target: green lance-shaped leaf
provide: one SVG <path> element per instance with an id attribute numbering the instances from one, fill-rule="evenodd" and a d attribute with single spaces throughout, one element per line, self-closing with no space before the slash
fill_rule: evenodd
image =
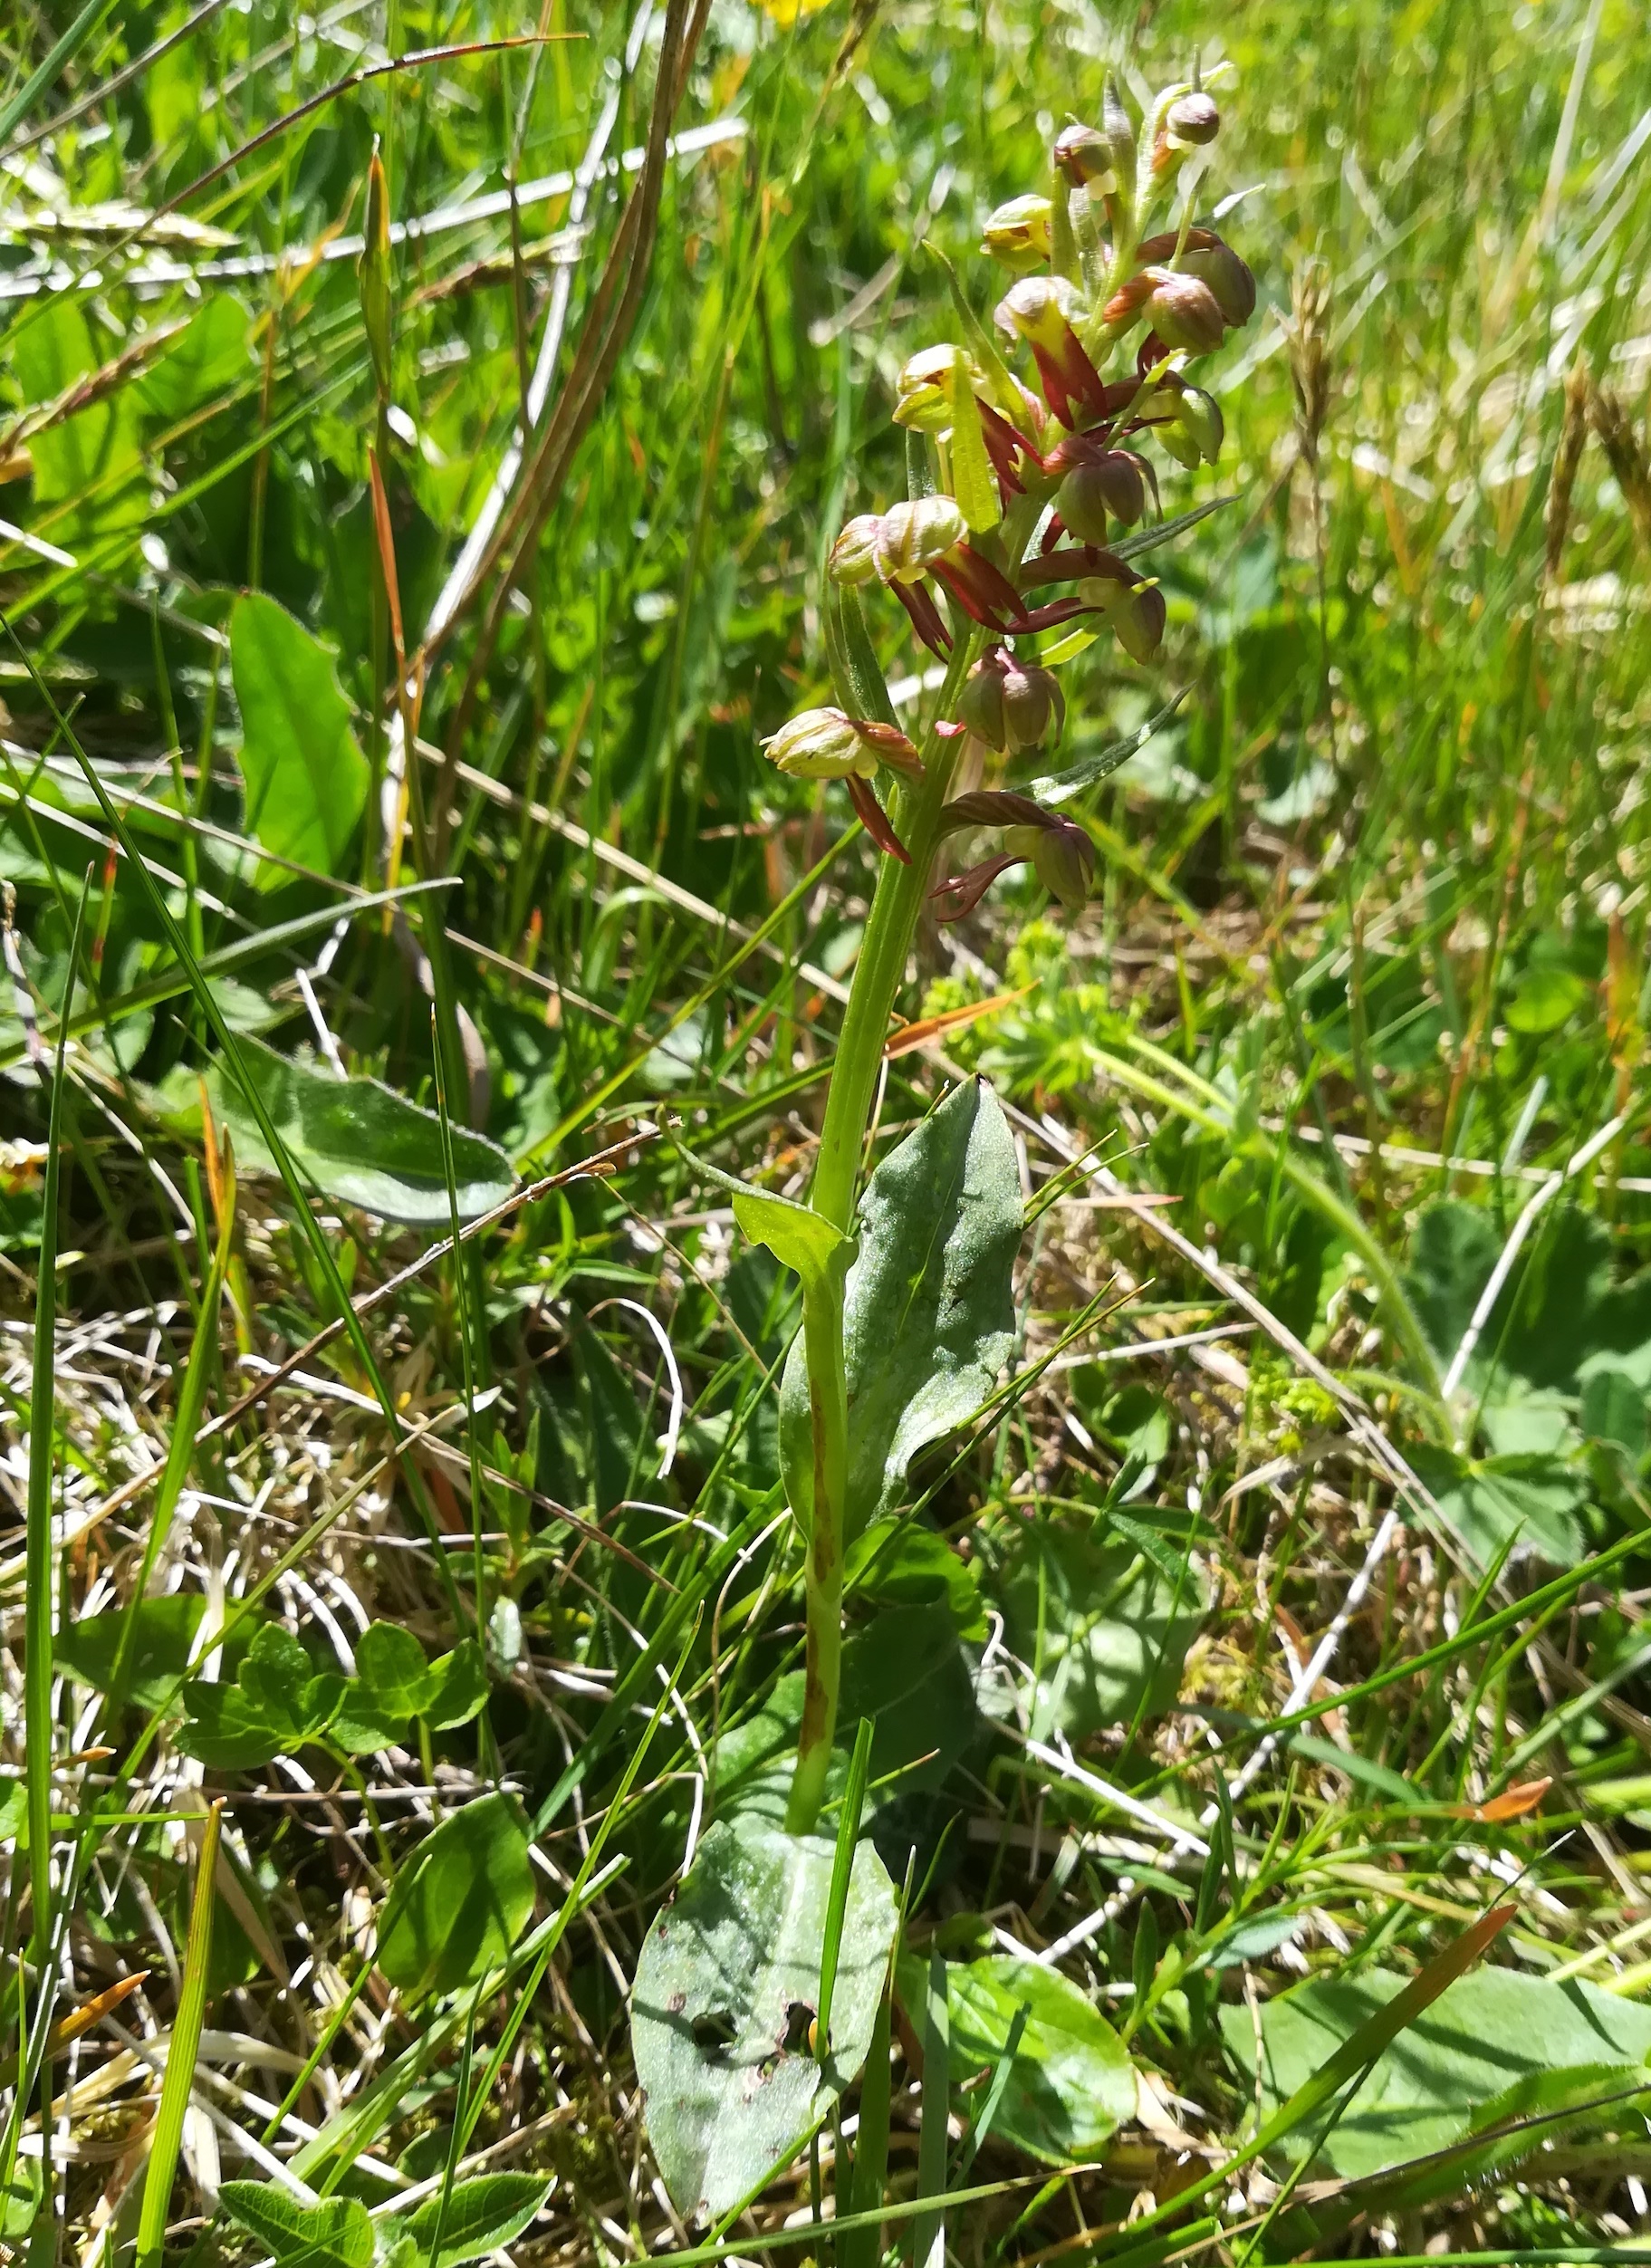
<path id="1" fill-rule="evenodd" d="M 551 2186 L 548 2178 L 527 2173 L 498 2173 L 459 2182 L 445 2197 L 431 2197 L 403 2225 L 418 2248 L 416 2257 L 422 2268 L 463 2268 L 462 2263 L 480 2259 L 505 2245 L 521 2234 L 542 2206 Z"/>
<path id="2" fill-rule="evenodd" d="M 943 268 L 965 335 L 965 344 L 986 376 L 997 409 L 1013 423 L 1022 426 L 1028 413 L 1025 399 L 991 334 L 969 305 L 962 291 L 954 264 L 931 239 L 926 239 L 926 248 Z"/>
<path id="3" fill-rule="evenodd" d="M 834 1225 L 811 1207 L 777 1194 L 755 1188 L 693 1155 L 667 1129 L 667 1137 L 698 1177 L 728 1194 L 738 1226 L 751 1242 L 763 1245 L 800 1278 L 805 1294 L 824 1286 L 832 1264 L 840 1264 L 849 1242 Z"/>
<path id="4" fill-rule="evenodd" d="M 845 1356 L 849 1427 L 845 1543 L 898 1502 L 910 1461 L 919 1449 L 966 1422 L 990 1391 L 1013 1345 L 1013 1265 L 1022 1233 L 1022 1202 L 1013 1142 L 995 1097 L 984 1080 L 963 1083 L 878 1167 L 861 1200 L 859 1248 L 845 1286 Z M 781 1441 L 782 1468 L 792 1509 L 806 1527 L 812 1514 L 812 1462 L 806 1369 L 800 1341 L 788 1360 L 782 1388 Z"/>
<path id="5" fill-rule="evenodd" d="M 858 718 L 897 726 L 898 720 L 867 624 L 860 592 L 857 586 L 839 584 L 828 577 L 824 608 L 828 657 L 840 702 L 848 714 Z"/>
<path id="6" fill-rule="evenodd" d="M 821 1951 L 829 1917 L 836 1844 L 829 1836 L 796 1836 L 750 1814 L 713 1825 L 673 1903 L 659 1913 L 641 1949 L 633 1996 L 631 2035 L 650 2143 L 671 2196 L 685 2214 L 719 2217 L 742 2203 L 792 2157 L 863 2064 L 875 2026 L 897 1914 L 893 1886 L 869 1842 L 856 1848 L 839 1935 L 829 2042 L 821 2059 L 809 2035 L 820 2006 Z"/>
<path id="7" fill-rule="evenodd" d="M 969 359 L 960 352 L 953 358 L 948 380 L 952 412 L 951 449 L 954 494 L 972 533 L 983 533 L 996 526 L 1002 516 L 998 488 L 986 451 L 979 408 L 971 382 Z"/>
<path id="8" fill-rule="evenodd" d="M 238 599 L 230 615 L 230 665 L 244 728 L 240 766 L 245 785 L 246 828 L 263 848 L 323 873 L 339 874 L 365 804 L 370 770 L 351 729 L 350 706 L 339 685 L 331 655 L 303 625 L 266 595 L 250 594 Z M 261 885 L 273 888 L 289 878 L 283 869 L 265 864 L 258 874 Z"/>

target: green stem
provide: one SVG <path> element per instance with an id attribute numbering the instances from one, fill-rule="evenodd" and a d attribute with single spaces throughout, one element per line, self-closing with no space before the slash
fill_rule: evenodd
<path id="1" fill-rule="evenodd" d="M 922 906 L 952 771 L 951 746 L 931 729 L 925 741 L 925 779 L 898 794 L 892 822 L 911 853 L 910 866 L 884 859 L 840 1035 L 810 1202 L 846 1235 L 852 1223 L 860 1158 L 876 1096 L 889 1019 Z M 804 1708 L 786 1825 L 792 1834 L 811 1832 L 821 1805 L 833 1746 L 840 1682 L 842 1571 L 846 1505 L 848 1428 L 842 1273 L 833 1268 L 829 1283 L 805 1297 L 803 1329 L 814 1457 L 813 1503 L 805 1572 L 807 1622 Z M 959 637 L 936 714 L 945 716 L 978 646 L 975 639 Z"/>
<path id="2" fill-rule="evenodd" d="M 787 1812 L 787 1831 L 802 1835 L 812 1831 L 821 1806 L 834 1741 L 840 1684 L 843 1525 L 848 1456 L 842 1268 L 834 1264 L 804 1297 L 803 1325 L 813 1456 L 813 1504 L 806 1569 L 807 1620 L 804 1701 L 797 1761 Z"/>

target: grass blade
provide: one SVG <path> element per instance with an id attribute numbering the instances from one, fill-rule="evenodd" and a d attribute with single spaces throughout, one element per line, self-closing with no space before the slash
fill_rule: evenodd
<path id="1" fill-rule="evenodd" d="M 113 8 L 114 0 L 86 0 L 85 5 L 14 97 L 0 111 L 0 143 L 5 143 L 27 114 L 36 98 L 50 88 Z"/>
<path id="2" fill-rule="evenodd" d="M 161 2268 L 168 2214 L 198 2053 L 206 2005 L 216 1895 L 216 1869 L 221 1822 L 221 1803 L 214 1803 L 207 1814 L 199 1853 L 182 1975 L 140 2206 L 135 2268 Z"/>
<path id="3" fill-rule="evenodd" d="M 946 1963 L 938 1948 L 931 1951 L 926 1986 L 917 2191 L 919 2199 L 943 2201 L 945 2194 L 950 2086 L 949 2014 Z M 945 2218 L 943 2203 L 936 2203 L 914 2220 L 914 2268 L 941 2268 L 945 2251 Z"/>
<path id="4" fill-rule="evenodd" d="M 53 1072 L 36 1289 L 26 1520 L 25 1630 L 25 1752 L 27 1771 L 33 1932 L 37 1958 L 42 1957 L 51 1930 L 51 1791 L 53 1733 L 52 1710 L 54 1581 L 52 1494 L 53 1462 L 56 1278 L 64 1110 L 66 1039 L 91 877 L 88 868 L 73 931 Z"/>

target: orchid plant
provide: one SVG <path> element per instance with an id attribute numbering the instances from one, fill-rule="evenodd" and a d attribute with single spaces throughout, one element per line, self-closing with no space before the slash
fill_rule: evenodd
<path id="1" fill-rule="evenodd" d="M 892 416 L 907 435 L 907 495 L 845 524 L 830 548 L 822 614 L 834 702 L 795 715 L 763 745 L 789 776 L 841 783 L 880 857 L 878 877 L 843 1018 L 807 1206 L 733 1183 L 735 1216 L 801 1278 L 803 1321 L 782 1389 L 782 1469 L 791 1506 L 805 1538 L 806 1645 L 798 1744 L 781 1839 L 744 1840 L 719 1820 L 645 1948 L 637 1981 L 635 2039 L 653 2144 L 671 2188 L 688 2209 L 722 2210 L 763 2157 L 853 2076 L 844 1987 L 839 1983 L 830 2044 L 816 2039 L 792 2087 L 759 2096 L 739 2078 L 748 2061 L 769 2080 L 783 2074 L 787 2008 L 824 2009 L 818 1946 L 783 1948 L 783 1929 L 811 1913 L 834 1946 L 856 1902 L 869 1975 L 893 1893 L 868 1845 L 836 1870 L 830 1917 L 816 1829 L 831 1780 L 842 1678 L 844 1552 L 875 1501 L 879 1515 L 896 1500 L 912 1443 L 950 1429 L 980 1397 L 927 1393 L 921 1420 L 897 1424 L 886 1469 L 864 1444 L 895 1349 L 866 1341 L 869 1277 L 909 1288 L 905 1256 L 873 1248 L 897 1241 L 942 1177 L 907 1170 L 896 1200 L 875 1201 L 910 1142 L 882 1166 L 862 1200 L 859 1183 L 891 1016 L 926 902 L 942 923 L 965 918 L 1005 870 L 1025 862 L 1063 908 L 1080 909 L 1090 889 L 1096 852 L 1088 831 L 1007 768 L 1061 739 L 1067 705 L 1054 666 L 1109 632 L 1132 664 L 1151 665 L 1166 628 L 1163 592 L 1134 562 L 1181 524 L 1143 525 L 1160 496 L 1151 447 L 1189 472 L 1216 461 L 1224 438 L 1218 405 L 1186 372 L 1254 312 L 1255 281 L 1242 257 L 1195 214 L 1220 122 L 1213 76 L 1162 91 L 1139 131 L 1110 78 L 1098 126 L 1070 123 L 1053 142 L 1047 187 L 1001 205 L 987 219 L 982 251 L 1012 274 L 989 331 L 946 263 L 955 335 L 911 356 L 898 374 Z M 936 1344 L 935 1366 L 988 1388 L 1010 1342 L 990 1314 L 1006 1312 L 1022 1206 L 1007 1131 L 988 1092 L 984 1109 L 940 1109 L 975 1216 L 953 1241 L 938 1308 L 984 1316 L 971 1348 Z M 871 611 L 884 593 L 903 607 L 915 639 L 945 666 L 938 697 L 919 741 L 903 727 L 876 653 Z M 710 2045 L 682 2013 L 714 1976 L 728 2000 L 730 1912 L 751 1959 L 750 2011 L 716 2010 L 715 2023 L 749 2030 L 749 2050 Z M 977 846 L 972 863 L 943 872 L 955 842 Z M 915 1264 L 946 1237 L 937 1220 Z"/>
<path id="2" fill-rule="evenodd" d="M 811 1209 L 846 1239 L 891 1013 L 926 896 L 943 922 L 965 916 L 1004 870 L 1025 861 L 1064 908 L 1080 908 L 1088 898 L 1096 854 L 1084 828 L 1013 785 L 952 793 L 955 778 L 1059 740 L 1067 706 L 1056 674 L 1038 654 L 1043 633 L 1090 618 L 1139 666 L 1156 658 L 1166 623 L 1163 594 L 1117 547 L 1159 495 L 1148 440 L 1189 471 L 1219 456 L 1224 424 L 1216 401 L 1184 373 L 1254 312 L 1255 280 L 1241 256 L 1193 213 L 1220 119 L 1213 91 L 1195 81 L 1163 91 L 1140 137 L 1110 79 L 1099 128 L 1072 123 L 1054 141 L 1049 188 L 1001 205 L 987 220 L 982 250 L 1015 274 L 994 312 L 1001 349 L 951 278 L 959 339 L 920 351 L 900 370 L 893 418 L 907 430 L 910 495 L 881 514 L 850 519 L 830 551 L 825 640 L 838 704 L 795 716 L 764 744 L 770 759 L 792 776 L 840 780 L 884 859 L 841 1031 L 811 1195 Z M 808 1561 L 808 1696 L 788 1821 L 794 1832 L 814 1825 L 834 1736 L 843 1514 L 836 1445 L 845 1435 L 840 1269 L 804 1330 L 813 1442 Z M 919 640 L 947 665 L 936 713 L 920 749 L 901 729 L 873 648 L 866 603 L 885 591 L 902 605 Z M 948 838 L 993 833 L 1001 847 L 956 874 L 932 879 Z M 1176 226 L 1148 235 L 1148 223 L 1179 189 Z M 1028 348 L 1036 386 L 1016 374 L 1008 357 Z"/>

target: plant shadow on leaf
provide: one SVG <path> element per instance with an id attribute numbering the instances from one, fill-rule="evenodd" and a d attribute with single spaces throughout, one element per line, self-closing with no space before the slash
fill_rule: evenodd
<path id="1" fill-rule="evenodd" d="M 1012 1544 L 1000 1589 L 1011 1650 L 1032 1669 L 1036 1679 L 1032 1729 L 1038 1738 L 1058 1730 L 1074 1741 L 1174 1706 L 1187 1650 L 1209 1609 L 1209 1585 L 1192 1562 L 1165 1538 L 1163 1554 L 1146 1552 L 1134 1537 L 1041 1523 L 1028 1526 Z M 1163 1564 L 1173 1549 L 1177 1566 Z"/>

